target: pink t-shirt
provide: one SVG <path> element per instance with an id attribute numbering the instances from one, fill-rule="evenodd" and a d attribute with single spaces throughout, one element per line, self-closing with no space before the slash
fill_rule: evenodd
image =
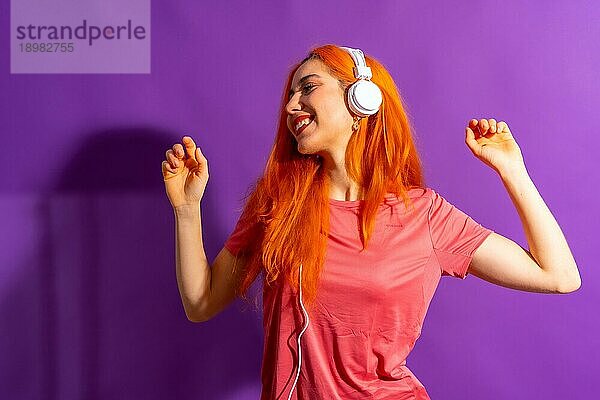
<path id="1" fill-rule="evenodd" d="M 430 188 L 409 190 L 415 209 L 406 212 L 402 200 L 389 193 L 380 206 L 373 234 L 365 252 L 359 253 L 361 246 L 358 223 L 359 200 L 351 201 L 330 200 L 330 231 L 325 262 L 315 308 L 309 315 L 310 323 L 301 338 L 302 365 L 300 375 L 291 399 L 375 399 L 379 400 L 430 399 L 422 384 L 406 365 L 406 359 L 419 336 L 428 307 L 442 275 L 449 275 L 464 279 L 474 251 L 492 231 L 482 226 Z M 295 379 L 298 362 L 297 338 L 306 323 L 298 298 L 282 276 L 272 287 L 263 284 L 263 312 L 264 344 L 261 400 L 287 399 Z M 250 228 L 238 222 L 224 246 L 233 254 L 237 254 Z"/>

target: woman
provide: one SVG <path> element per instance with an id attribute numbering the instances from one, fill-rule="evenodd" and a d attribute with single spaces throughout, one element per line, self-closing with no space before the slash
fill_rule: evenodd
<path id="1" fill-rule="evenodd" d="M 424 184 L 419 158 L 411 134 L 411 129 L 394 81 L 382 65 L 370 57 L 362 58 L 360 50 L 328 45 L 316 48 L 290 72 L 284 93 L 277 135 L 262 178 L 257 181 L 234 230 L 210 268 L 203 247 L 199 206 L 208 180 L 208 162 L 190 136 L 167 151 L 162 170 L 168 196 L 176 216 L 176 258 L 178 285 L 187 317 L 192 321 L 207 321 L 225 308 L 237 296 L 243 296 L 259 274 L 263 276 L 263 319 L 265 338 L 262 371 L 262 399 L 429 399 L 427 391 L 406 365 L 407 357 L 420 333 L 425 314 L 442 274 L 465 278 L 468 273 L 495 284 L 528 292 L 569 293 L 581 286 L 578 269 L 562 232 L 527 173 L 521 152 L 506 123 L 490 119 L 471 119 L 466 127 L 465 141 L 473 155 L 498 173 L 520 216 L 530 251 L 474 221 Z M 362 93 L 353 84 L 370 80 L 376 86 Z"/>

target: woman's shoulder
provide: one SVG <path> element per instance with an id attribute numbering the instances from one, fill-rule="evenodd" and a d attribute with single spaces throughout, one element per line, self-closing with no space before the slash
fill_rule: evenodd
<path id="1" fill-rule="evenodd" d="M 408 203 L 411 204 L 413 209 L 428 209 L 435 195 L 435 191 L 431 188 L 427 187 L 412 187 L 407 189 L 406 194 L 408 199 Z M 404 196 L 393 194 L 395 193 L 388 193 L 385 197 L 384 203 L 393 207 L 401 207 L 404 203 Z"/>
<path id="2" fill-rule="evenodd" d="M 408 193 L 409 197 L 414 198 L 420 198 L 424 197 L 427 198 L 431 198 L 435 192 L 432 188 L 426 186 L 424 187 L 415 187 L 408 189 Z"/>
<path id="3" fill-rule="evenodd" d="M 435 190 L 429 187 L 412 187 L 407 190 L 407 196 L 412 200 L 416 200 L 423 199 L 425 200 L 432 199 L 436 194 Z M 385 198 L 391 198 L 396 197 L 394 194 L 388 194 Z"/>

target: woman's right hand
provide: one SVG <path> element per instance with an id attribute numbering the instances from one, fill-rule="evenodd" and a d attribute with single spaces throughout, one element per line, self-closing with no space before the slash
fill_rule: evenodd
<path id="1" fill-rule="evenodd" d="M 179 143 L 174 144 L 172 148 L 166 151 L 166 161 L 162 161 L 162 172 L 166 190 L 169 200 L 174 209 L 181 206 L 187 206 L 191 205 L 198 206 L 202 198 L 209 178 L 208 169 L 208 163 L 206 159 L 191 137 L 185 136 L 182 138 L 183 146 Z"/>

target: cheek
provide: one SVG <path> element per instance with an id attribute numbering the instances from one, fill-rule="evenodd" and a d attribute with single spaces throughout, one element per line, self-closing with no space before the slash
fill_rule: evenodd
<path id="1" fill-rule="evenodd" d="M 354 122 L 350 113 L 341 99 L 340 101 L 330 102 L 324 105 L 321 110 L 322 119 L 328 123 L 334 125 L 339 126 L 343 126 L 350 125 Z"/>

